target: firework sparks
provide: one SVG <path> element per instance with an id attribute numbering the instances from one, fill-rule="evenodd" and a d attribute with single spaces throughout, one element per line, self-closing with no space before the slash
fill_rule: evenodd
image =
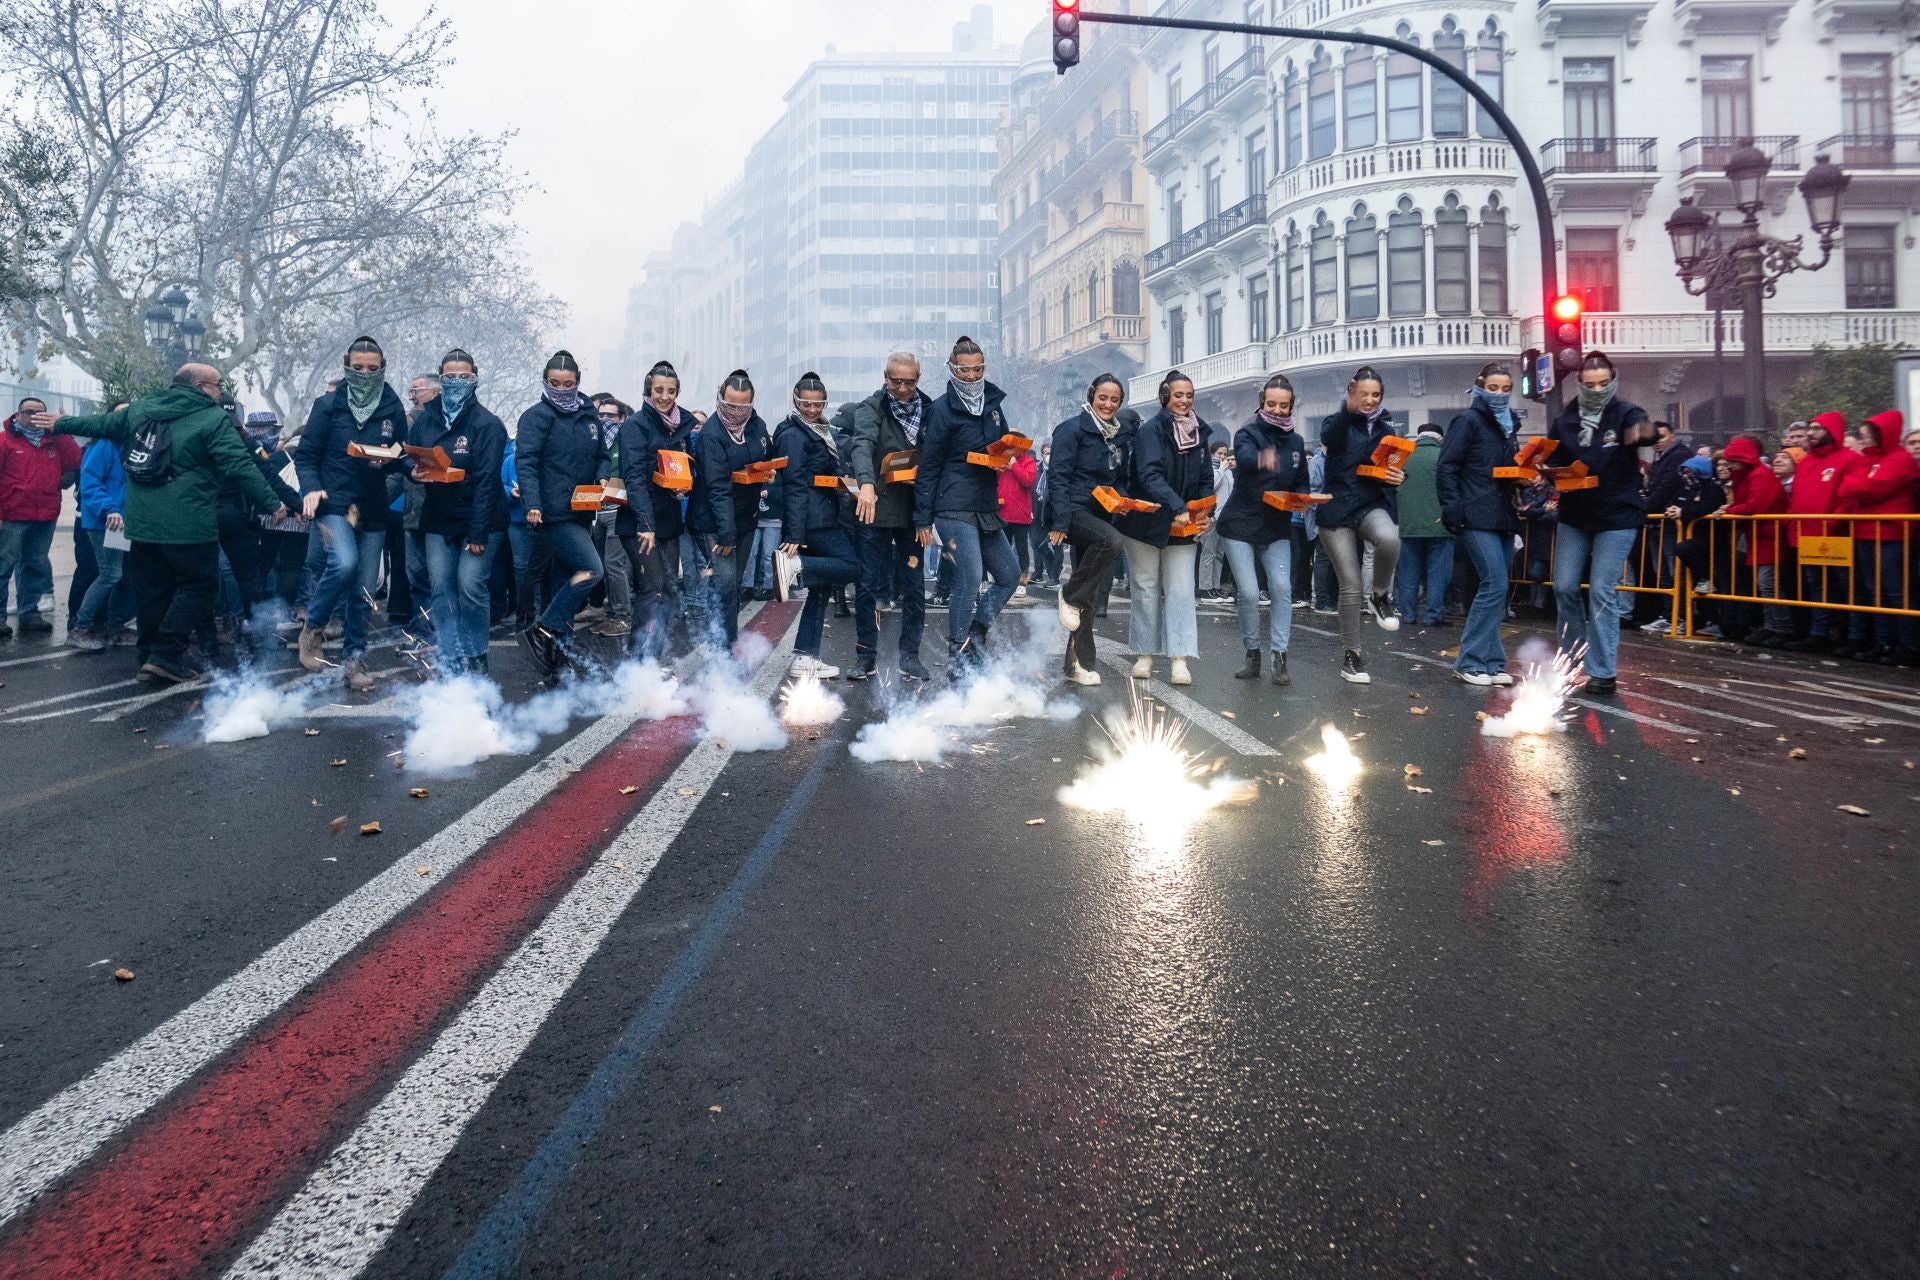
<path id="1" fill-rule="evenodd" d="M 1363 770 L 1364 766 L 1354 753 L 1348 740 L 1333 724 L 1323 724 L 1322 732 L 1323 752 L 1307 757 L 1305 762 L 1328 786 L 1337 790 L 1346 788 Z"/>
<path id="2" fill-rule="evenodd" d="M 1070 807 L 1096 812 L 1119 814 L 1154 837 L 1153 843 L 1177 845 L 1188 827 L 1207 812 L 1222 805 L 1247 803 L 1255 796 L 1256 784 L 1226 775 L 1185 745 L 1187 723 L 1134 697 L 1130 715 L 1111 714 L 1101 725 L 1107 741 L 1095 743 L 1096 759 L 1084 768 L 1074 782 L 1060 790 L 1057 798 Z"/>
<path id="3" fill-rule="evenodd" d="M 1522 679 L 1515 686 L 1511 704 L 1504 715 L 1487 719 L 1481 725 L 1483 734 L 1500 738 L 1564 732 L 1571 717 L 1566 703 L 1586 681 L 1583 665 L 1585 649 L 1584 644 L 1569 652 L 1556 651 L 1545 663 L 1538 660 L 1529 661 Z"/>
<path id="4" fill-rule="evenodd" d="M 844 699 L 824 686 L 816 673 L 807 671 L 787 684 L 780 693 L 781 720 L 790 727 L 817 726 L 829 724 L 840 717 L 845 711 Z"/>

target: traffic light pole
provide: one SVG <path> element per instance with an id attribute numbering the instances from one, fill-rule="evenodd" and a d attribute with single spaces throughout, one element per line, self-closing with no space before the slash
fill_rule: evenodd
<path id="1" fill-rule="evenodd" d="M 1513 147 L 1525 177 L 1536 212 L 1541 262 L 1543 336 L 1552 355 L 1558 356 L 1552 333 L 1551 307 L 1559 292 L 1555 233 L 1545 182 L 1529 146 L 1499 103 L 1464 72 L 1429 51 L 1406 41 L 1363 33 L 1128 14 L 1100 13 L 1083 9 L 1078 13 L 1082 21 L 1117 25 L 1188 30 L 1367 45 L 1405 54 L 1429 66 L 1463 89 L 1497 125 Z M 1560 377 L 1555 359 L 1555 387 L 1545 400 L 1549 413 L 1558 409 Z"/>

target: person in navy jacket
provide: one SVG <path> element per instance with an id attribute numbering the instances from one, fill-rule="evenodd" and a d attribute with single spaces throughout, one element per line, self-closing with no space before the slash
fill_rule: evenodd
<path id="1" fill-rule="evenodd" d="M 1517 449 L 1517 423 L 1510 406 L 1513 379 L 1510 367 L 1500 361 L 1484 365 L 1476 378 L 1469 408 L 1452 419 L 1445 434 L 1435 477 L 1442 524 L 1460 540 L 1480 582 L 1465 622 L 1454 669 L 1459 680 L 1476 686 L 1512 685 L 1501 633 L 1507 607 L 1510 563 L 1521 526 L 1515 495 L 1516 481 L 1494 478 L 1494 469 L 1513 466 Z"/>
<path id="2" fill-rule="evenodd" d="M 797 381 L 792 392 L 792 412 L 777 429 L 774 454 L 789 459 L 780 479 L 781 554 L 799 565 L 798 583 L 808 592 L 796 635 L 791 673 L 827 679 L 841 675 L 840 669 L 819 660 L 826 609 L 836 587 L 852 583 L 858 578 L 858 563 L 852 537 L 852 498 L 844 479 L 851 474 L 850 461 L 843 458 L 826 413 L 827 389 L 817 374 L 808 372 Z M 795 579 L 791 569 L 783 566 L 780 578 L 783 599 Z M 836 481 L 829 485 L 816 484 L 817 478 Z"/>
<path id="3" fill-rule="evenodd" d="M 395 461 L 352 456 L 349 445 L 389 449 L 405 440 L 405 409 L 385 378 L 386 363 L 382 349 L 371 337 L 362 336 L 348 346 L 344 376 L 336 388 L 313 404 L 294 459 L 303 497 L 302 513 L 318 531 L 326 551 L 326 567 L 314 589 L 299 640 L 299 661 L 308 671 L 323 671 L 327 665 L 321 655 L 322 632 L 335 608 L 345 607 L 343 658 L 347 683 L 358 691 L 374 686 L 364 664 L 374 591 L 378 581 L 387 523 L 386 472 L 395 468 Z"/>
<path id="4" fill-rule="evenodd" d="M 949 676 L 957 678 L 982 660 L 990 627 L 1018 586 L 1019 566 L 999 515 L 998 470 L 967 461 L 968 452 L 980 453 L 1011 430 L 1003 413 L 1004 391 L 986 379 L 986 360 L 978 343 L 963 335 L 949 354 L 949 386 L 927 409 L 921 438 L 914 521 L 922 548 L 931 545 L 936 526 L 945 552 L 953 557 L 953 589 L 948 618 Z M 979 589 L 984 576 L 992 580 L 983 595 Z"/>
<path id="5" fill-rule="evenodd" d="M 599 510 L 574 511 L 571 504 L 576 487 L 599 485 L 607 473 L 609 451 L 595 405 L 579 391 L 580 368 L 572 355 L 562 349 L 549 358 L 543 373 L 542 398 L 522 414 L 516 431 L 516 458 L 527 525 L 545 541 L 554 571 L 567 576 L 550 589 L 544 611 L 520 636 L 537 663 L 550 675 L 564 661 L 579 661 L 572 639 L 573 617 L 604 573 L 603 562 L 593 543 L 592 526 Z M 651 549 L 651 524 L 638 535 L 636 545 L 643 555 Z M 636 503 L 629 507 L 650 521 L 650 507 Z"/>
<path id="6" fill-rule="evenodd" d="M 1236 678 L 1254 680 L 1261 676 L 1258 566 L 1264 565 L 1270 598 L 1268 645 L 1271 657 L 1270 678 L 1274 685 L 1287 686 L 1292 682 L 1287 667 L 1292 611 L 1289 602 L 1294 515 L 1264 501 L 1268 492 L 1309 493 L 1309 465 L 1303 438 L 1294 423 L 1295 392 L 1285 375 L 1274 374 L 1264 385 L 1255 415 L 1234 434 L 1234 486 L 1218 522 L 1222 545 L 1234 582 L 1236 607 L 1246 661 Z"/>
<path id="7" fill-rule="evenodd" d="M 1399 618 L 1392 599 L 1391 586 L 1400 549 L 1393 489 L 1405 480 L 1398 466 L 1389 469 L 1384 480 L 1359 475 L 1357 468 L 1371 463 L 1373 452 L 1386 437 L 1394 434 L 1395 420 L 1383 405 L 1384 381 L 1371 366 L 1362 366 L 1348 383 L 1346 404 L 1321 422 L 1321 441 L 1326 450 L 1325 467 L 1327 491 L 1332 497 L 1317 515 L 1321 538 L 1339 586 L 1339 620 L 1344 653 L 1341 677 L 1352 683 L 1371 683 L 1360 649 L 1363 606 L 1383 630 L 1398 630 Z M 1362 541 L 1371 545 L 1374 554 L 1371 592 L 1362 581 Z"/>
<path id="8" fill-rule="evenodd" d="M 1619 591 L 1624 565 L 1645 522 L 1639 453 L 1653 444 L 1654 432 L 1646 410 L 1618 397 L 1617 374 L 1610 358 L 1595 349 L 1582 360 L 1577 396 L 1555 416 L 1548 433 L 1557 445 L 1549 463 L 1559 468 L 1583 461 L 1600 483 L 1594 488 L 1570 490 L 1560 496 L 1553 562 L 1554 586 L 1563 652 L 1585 645 L 1586 691 L 1607 695 L 1615 690 L 1620 617 L 1626 612 Z M 1589 584 L 1583 603 L 1582 582 Z"/>
<path id="9" fill-rule="evenodd" d="M 1059 616 L 1070 637 L 1065 657 L 1066 679 L 1083 687 L 1100 685 L 1094 631 L 1096 608 L 1105 594 L 1114 561 L 1125 545 L 1125 538 L 1093 495 L 1098 487 L 1117 487 L 1138 422 L 1123 406 L 1125 390 L 1116 375 L 1103 372 L 1089 385 L 1083 411 L 1057 425 L 1052 435 L 1046 522 L 1052 547 L 1070 543 L 1073 549 L 1073 569 L 1058 598 Z"/>
<path id="10" fill-rule="evenodd" d="M 1187 660 L 1198 656 L 1196 597 L 1197 536 L 1172 536 L 1171 525 L 1188 514 L 1188 503 L 1212 495 L 1213 479 L 1208 443 L 1213 430 L 1194 410 L 1194 383 L 1177 369 L 1166 375 L 1157 391 L 1162 409 L 1133 433 L 1128 458 L 1125 492 L 1129 497 L 1158 504 L 1158 510 L 1125 514 L 1114 522 L 1124 538 L 1131 581 L 1129 643 L 1136 656 L 1132 672 L 1134 679 L 1151 679 L 1154 654 L 1171 657 L 1170 683 L 1178 686 L 1193 683 Z M 1213 517 L 1203 514 L 1195 521 L 1203 532 Z"/>
<path id="11" fill-rule="evenodd" d="M 508 526 L 508 500 L 500 479 L 507 442 L 504 424 L 477 399 L 477 365 L 469 353 L 456 347 L 443 356 L 439 366 L 440 394 L 427 402 L 411 425 L 409 443 L 421 448 L 439 447 L 447 456 L 450 468 L 465 473 L 459 482 L 424 482 L 419 525 L 431 594 L 434 635 L 446 671 L 486 673 L 492 568 Z"/>
<path id="12" fill-rule="evenodd" d="M 688 501 L 687 524 L 702 542 L 713 570 L 710 584 L 725 645 L 730 648 L 737 639 L 742 574 L 753 540 L 765 485 L 738 483 L 732 474 L 773 458 L 772 436 L 764 420 L 754 411 L 754 388 L 747 371 L 736 369 L 721 383 L 715 410 L 698 436 L 694 489 Z"/>
<path id="13" fill-rule="evenodd" d="M 681 492 L 656 484 L 653 477 L 660 472 L 660 453 L 670 451 L 692 455 L 693 416 L 678 405 L 680 379 L 672 364 L 657 362 L 646 378 L 644 404 L 618 428 L 619 468 L 628 496 L 616 519 L 616 530 L 640 579 L 635 600 L 639 650 L 646 656 L 663 657 L 668 649 L 668 624 L 680 601 L 682 536 L 686 531 Z M 642 528 L 650 528 L 654 537 L 650 552 L 643 552 L 635 539 Z M 690 499 L 700 483 L 696 475 L 695 488 L 684 495 Z"/>

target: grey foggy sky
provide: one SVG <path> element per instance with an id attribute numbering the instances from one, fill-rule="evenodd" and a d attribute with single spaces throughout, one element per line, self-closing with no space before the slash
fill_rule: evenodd
<path id="1" fill-rule="evenodd" d="M 540 282 L 573 309 L 567 331 L 553 336 L 589 366 L 620 339 L 627 286 L 637 281 L 647 253 L 667 246 L 678 223 L 697 219 L 705 200 L 736 177 L 747 150 L 781 113 L 782 96 L 809 62 L 833 42 L 842 50 L 946 51 L 953 24 L 969 13 L 973 0 L 919 0 L 891 4 L 869 0 L 639 0 L 463 0 L 441 8 L 456 24 L 455 62 L 430 100 L 444 131 L 518 129 L 509 155 L 541 187 L 519 209 L 524 249 Z M 993 0 L 996 41 L 1016 43 L 1048 14 L 1046 0 Z M 387 10 L 397 27 L 426 9 L 403 4 Z"/>

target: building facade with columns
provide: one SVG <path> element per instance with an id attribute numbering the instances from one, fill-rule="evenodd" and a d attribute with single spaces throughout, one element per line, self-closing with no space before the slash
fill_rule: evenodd
<path id="1" fill-rule="evenodd" d="M 1586 344 L 1617 357 L 1625 395 L 1711 439 L 1743 427 L 1739 312 L 1715 316 L 1706 299 L 1689 296 L 1677 276 L 1664 223 L 1683 196 L 1737 221 L 1722 168 L 1740 138 L 1754 137 L 1773 161 L 1762 225 L 1774 236 L 1807 235 L 1810 259 L 1819 257 L 1795 185 L 1818 154 L 1829 154 L 1850 173 L 1841 239 L 1825 269 L 1788 275 L 1765 305 L 1769 396 L 1777 400 L 1819 344 L 1920 343 L 1920 256 L 1913 250 L 1920 205 L 1920 125 L 1899 109 L 1914 57 L 1891 0 L 1545 0 L 1460 6 L 1380 0 L 1171 0 L 1173 13 L 1400 37 L 1463 67 L 1515 119 L 1543 172 L 1555 225 L 1554 260 L 1562 289 L 1584 299 Z M 1162 30 L 1142 46 L 1149 73 L 1149 289 L 1156 305 L 1149 370 L 1131 388 L 1134 402 L 1149 401 L 1160 370 L 1177 364 L 1195 377 L 1206 409 L 1242 418 L 1268 372 L 1286 372 L 1314 420 L 1335 407 L 1354 368 L 1370 363 L 1385 376 L 1389 403 L 1416 423 L 1457 410 L 1480 364 L 1541 344 L 1544 294 L 1536 212 L 1509 142 L 1459 88 L 1405 55 L 1323 39 L 1267 41 Z M 1238 69 L 1251 56 L 1261 84 L 1241 86 Z M 1233 201 L 1265 198 L 1257 220 Z M 1265 119 L 1233 97 L 1267 102 Z"/>

